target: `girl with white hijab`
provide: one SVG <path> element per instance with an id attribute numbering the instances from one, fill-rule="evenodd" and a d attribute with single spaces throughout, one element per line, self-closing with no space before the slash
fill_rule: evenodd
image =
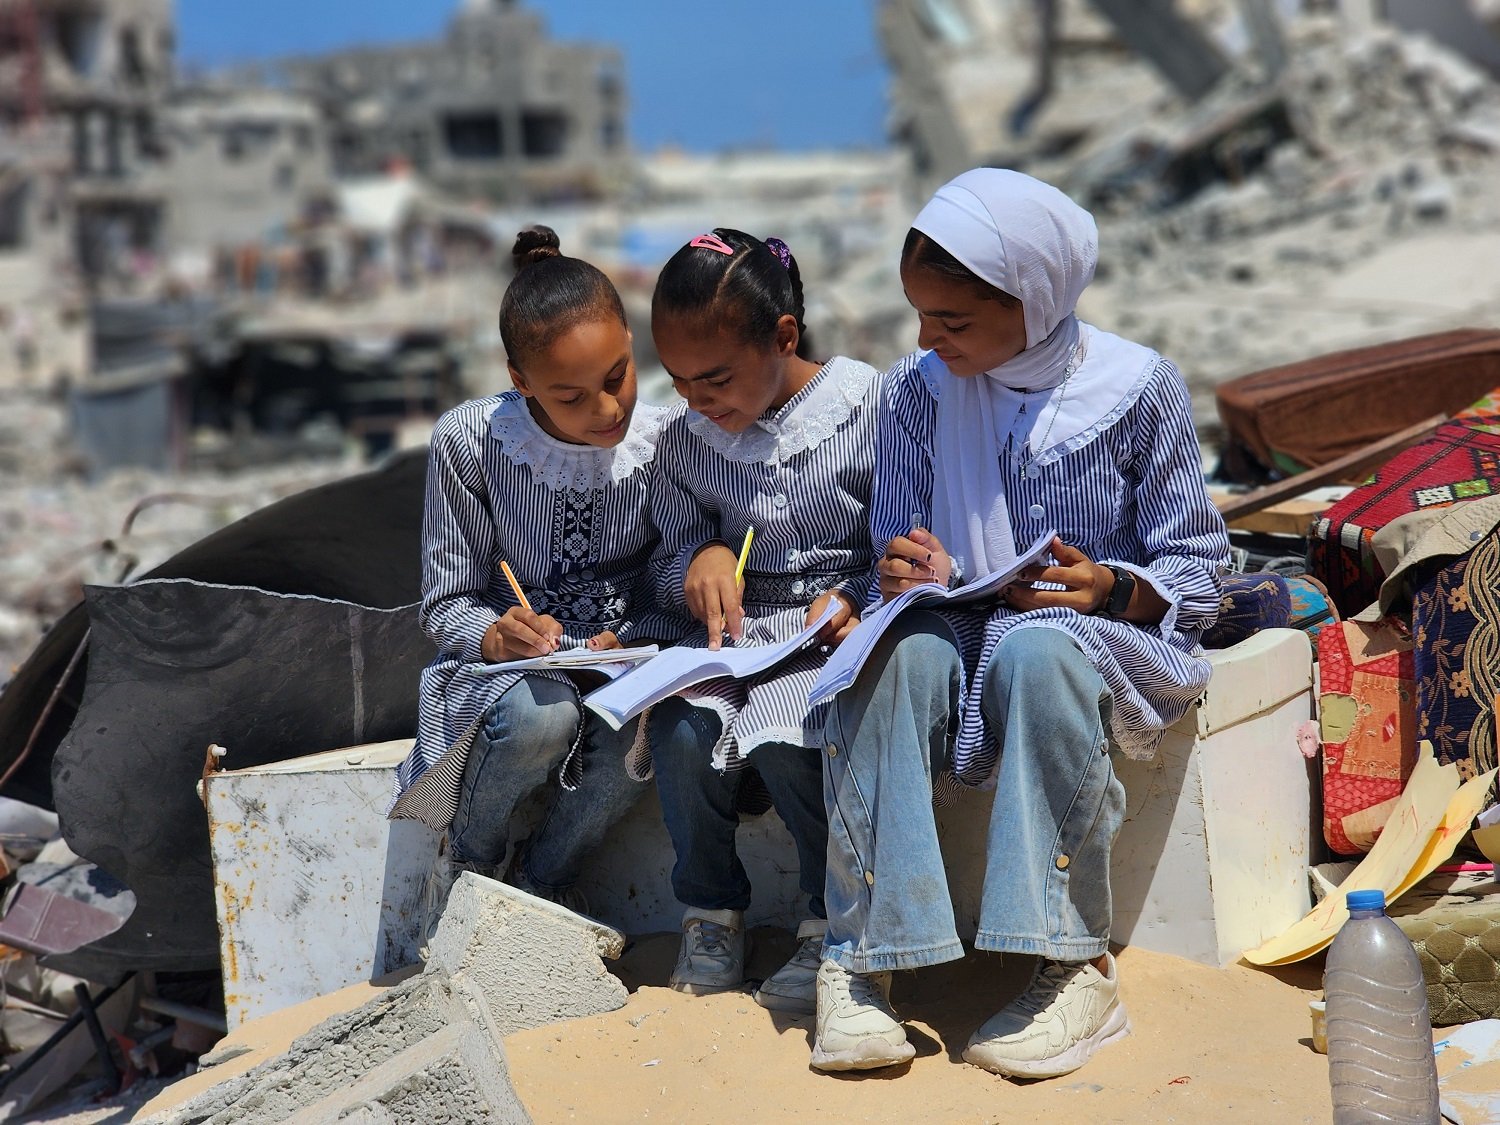
<path id="1" fill-rule="evenodd" d="M 1111 847 L 1123 816 L 1124 794 L 1110 764 L 1110 744 L 1130 757 L 1153 757 L 1163 729 L 1180 717 L 1209 680 L 1198 638 L 1215 619 L 1228 546 L 1224 523 L 1205 492 L 1188 394 L 1178 371 L 1154 351 L 1080 322 L 1073 311 L 1097 264 L 1097 231 L 1092 217 L 1053 187 L 1013 171 L 977 168 L 944 185 L 916 218 L 903 250 L 901 281 L 919 319 L 919 351 L 897 364 L 886 380 L 870 517 L 882 600 L 922 581 L 958 586 L 1014 563 L 1019 545 L 1055 531 L 1049 564 L 1029 567 L 992 608 L 904 613 L 829 712 L 825 788 L 830 831 L 826 896 L 828 927 L 819 979 L 813 1067 L 833 1072 L 905 1062 L 915 1053 L 888 1002 L 889 973 L 961 958 L 931 802 L 980 787 L 995 789 L 976 948 L 1039 957 L 1030 987 L 973 1033 L 965 1060 L 1002 1075 L 1033 1078 L 1067 1074 L 1129 1029 L 1109 952 Z"/>

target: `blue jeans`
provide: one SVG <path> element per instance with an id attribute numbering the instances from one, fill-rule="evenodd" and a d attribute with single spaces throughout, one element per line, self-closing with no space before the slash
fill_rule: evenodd
<path id="1" fill-rule="evenodd" d="M 931 779 L 947 766 L 958 717 L 959 656 L 950 630 L 937 615 L 911 612 L 882 638 L 855 684 L 831 708 L 826 729 L 830 831 L 825 956 L 858 973 L 915 968 L 962 957 L 932 808 Z M 988 665 L 981 705 L 1002 749 L 986 847 L 986 863 L 976 948 L 1073 961 L 1091 960 L 1106 952 L 1111 919 L 1109 855 L 1124 814 L 1124 792 L 1110 765 L 1105 734 L 1110 695 L 1101 677 L 1067 635 L 1053 628 L 1027 627 L 1010 632 L 998 645 Z"/>
<path id="2" fill-rule="evenodd" d="M 618 733 L 582 707 L 574 687 L 550 678 L 525 676 L 509 689 L 485 715 L 466 762 L 456 813 L 449 830 L 450 854 L 455 861 L 495 865 L 503 858 L 510 819 L 519 801 L 549 781 L 550 771 L 568 755 L 582 727 L 582 783 L 572 792 L 557 786 L 545 818 L 527 844 L 523 877 L 538 887 L 555 891 L 571 886 L 580 876 L 584 859 L 645 792 L 645 784 L 631 780 L 624 769 L 624 759 L 635 738 L 636 724 L 628 723 Z"/>
<path id="3" fill-rule="evenodd" d="M 648 724 L 656 781 L 665 821 L 676 855 L 672 876 L 674 894 L 684 905 L 701 909 L 747 909 L 751 898 L 751 884 L 736 851 L 737 801 L 743 771 L 720 772 L 711 763 L 711 753 L 723 725 L 714 713 L 675 697 L 654 706 Z M 811 915 L 823 918 L 828 829 L 823 797 L 823 769 L 819 750 L 783 743 L 767 743 L 756 748 L 750 758 L 795 843 L 800 863 L 799 886 L 809 896 Z"/>

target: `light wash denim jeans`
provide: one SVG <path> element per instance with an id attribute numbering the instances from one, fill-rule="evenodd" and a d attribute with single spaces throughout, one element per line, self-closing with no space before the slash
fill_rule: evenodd
<path id="1" fill-rule="evenodd" d="M 942 619 L 928 612 L 905 615 L 873 651 L 857 683 L 838 698 L 827 720 L 827 802 L 830 834 L 827 897 L 829 927 L 823 955 L 861 974 L 921 967 L 962 957 L 930 798 L 932 778 L 947 765 L 957 718 L 960 660 L 951 633 Z M 1110 764 L 1105 734 L 1110 696 L 1102 678 L 1068 636 L 1055 628 L 1027 627 L 1010 632 L 998 645 L 988 666 L 981 705 L 1003 748 L 987 840 L 984 881 L 976 948 L 1075 962 L 1094 959 L 1106 951 L 1111 918 L 1109 855 L 1124 812 L 1124 791 Z"/>
<path id="2" fill-rule="evenodd" d="M 623 761 L 635 737 L 636 723 L 628 723 L 618 733 L 581 706 L 574 688 L 551 678 L 525 676 L 509 689 L 486 714 L 466 762 L 456 813 L 449 830 L 450 854 L 455 861 L 495 864 L 503 859 L 509 821 L 519 800 L 549 782 L 550 771 L 567 756 L 583 724 L 581 783 L 576 790 L 556 789 L 545 817 L 526 847 L 524 877 L 536 886 L 552 891 L 570 887 L 581 874 L 583 862 L 610 829 L 646 793 L 646 786 L 628 777 Z"/>
<path id="3" fill-rule="evenodd" d="M 671 877 L 675 895 L 686 907 L 745 910 L 751 901 L 751 885 L 736 849 L 737 799 L 744 771 L 719 772 L 711 763 L 711 751 L 723 727 L 717 715 L 676 696 L 653 707 L 648 723 L 655 775 L 665 821 L 677 857 Z M 756 748 L 748 760 L 758 772 L 795 844 L 800 862 L 799 886 L 809 897 L 811 915 L 823 918 L 828 832 L 823 795 L 823 769 L 820 750 L 783 743 L 767 743 Z"/>

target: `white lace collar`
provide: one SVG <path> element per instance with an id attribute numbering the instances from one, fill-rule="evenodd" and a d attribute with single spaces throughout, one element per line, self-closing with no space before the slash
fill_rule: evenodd
<path id="1" fill-rule="evenodd" d="M 500 442 L 505 455 L 513 464 L 530 466 L 534 480 L 556 491 L 601 489 L 623 481 L 651 462 L 667 410 L 638 401 L 625 437 L 615 446 L 606 448 L 562 442 L 541 429 L 519 393 L 512 391 L 501 395 L 489 419 L 491 436 Z"/>
<path id="2" fill-rule="evenodd" d="M 812 449 L 835 433 L 860 405 L 877 373 L 872 366 L 838 355 L 823 366 L 803 389 L 772 415 L 763 416 L 741 433 L 730 433 L 703 416 L 690 410 L 687 415 L 689 429 L 724 458 L 745 463 L 776 463 L 805 450 Z"/>

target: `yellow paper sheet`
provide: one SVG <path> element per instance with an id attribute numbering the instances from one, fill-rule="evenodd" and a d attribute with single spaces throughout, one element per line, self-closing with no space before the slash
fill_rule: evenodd
<path id="1" fill-rule="evenodd" d="M 1243 955 L 1250 964 L 1266 966 L 1290 963 L 1303 959 L 1327 947 L 1347 917 L 1344 894 L 1355 889 L 1381 889 L 1389 897 L 1420 879 L 1405 880 L 1434 851 L 1434 837 L 1446 822 L 1451 802 L 1460 789 L 1456 765 L 1439 766 L 1428 742 L 1422 742 L 1413 772 L 1385 827 L 1368 854 L 1338 888 L 1287 930 Z"/>

